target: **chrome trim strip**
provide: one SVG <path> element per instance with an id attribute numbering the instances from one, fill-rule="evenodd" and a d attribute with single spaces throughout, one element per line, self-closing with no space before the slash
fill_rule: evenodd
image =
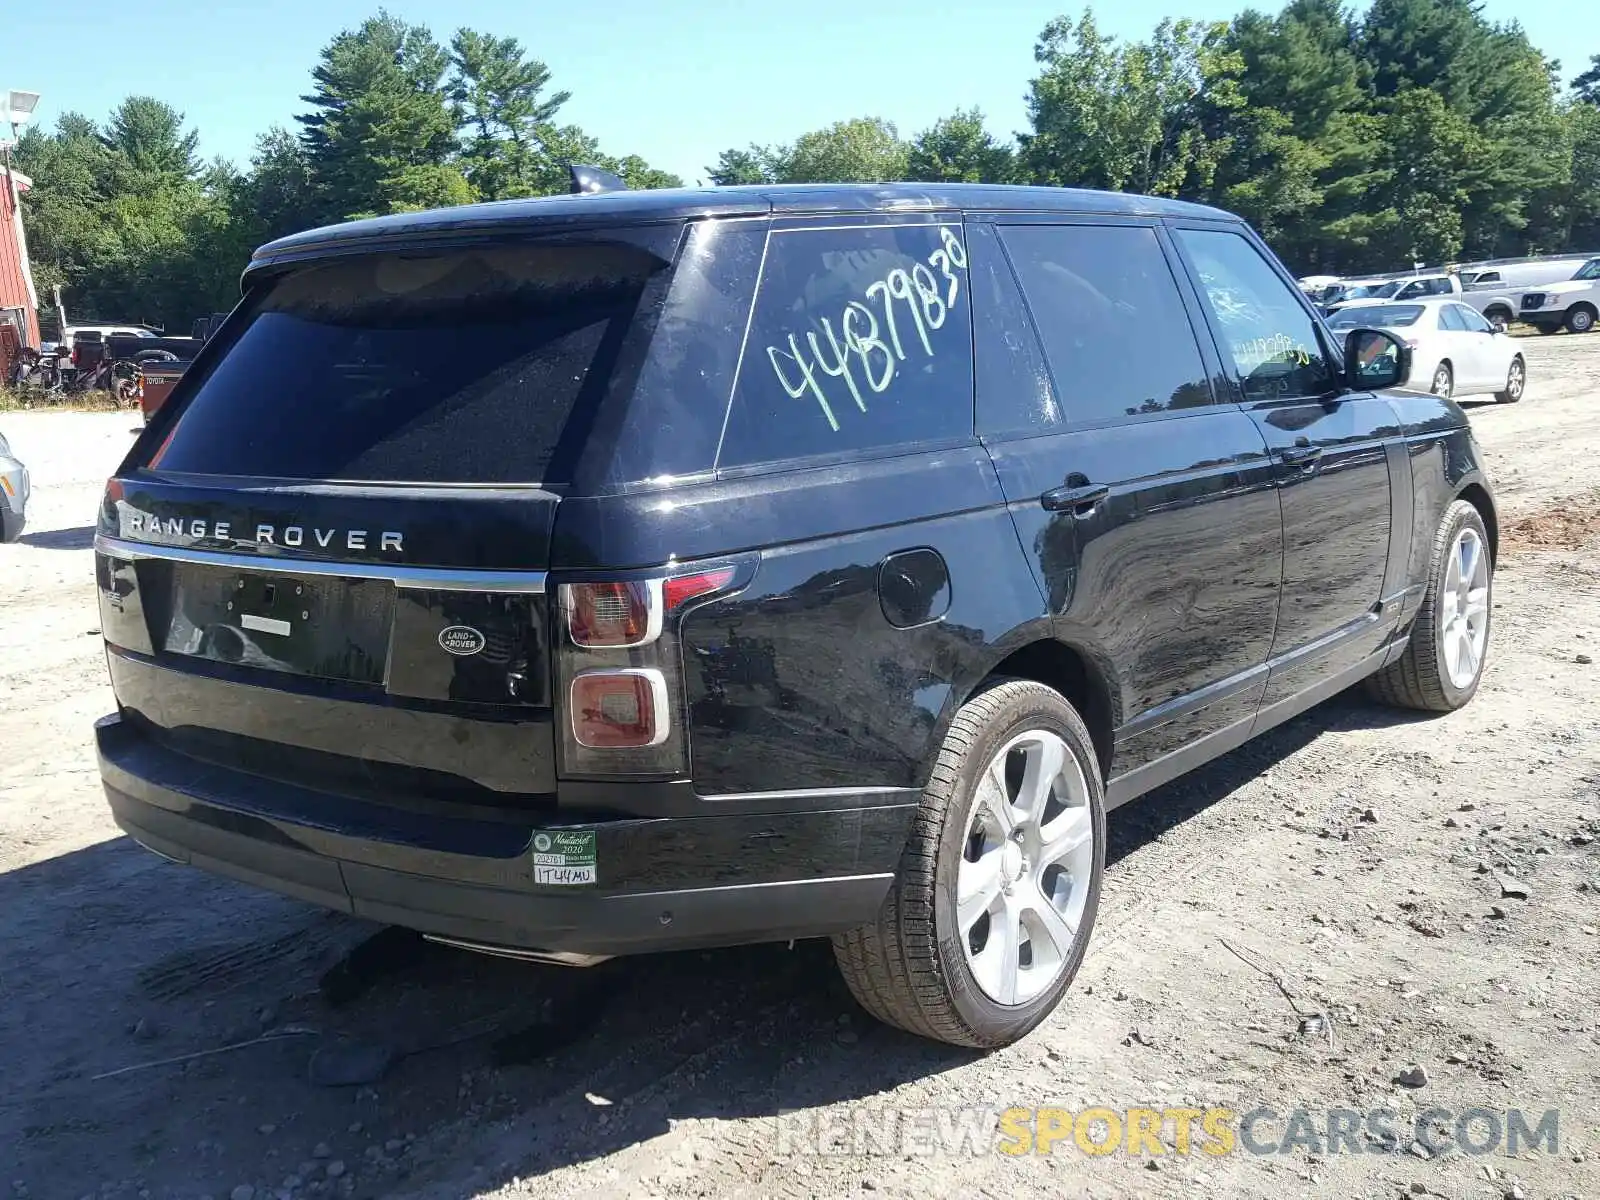
<path id="1" fill-rule="evenodd" d="M 516 594 L 542 594 L 546 589 L 546 572 L 537 571 L 484 570 L 404 566 L 379 563 L 341 563 L 192 549 L 129 541 L 96 534 L 95 552 L 126 560 L 163 560 L 249 571 L 306 576 L 386 580 L 400 587 L 434 590 Z"/>

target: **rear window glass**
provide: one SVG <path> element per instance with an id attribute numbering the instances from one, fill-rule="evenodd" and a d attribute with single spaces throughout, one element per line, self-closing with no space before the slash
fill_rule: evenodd
<path id="1" fill-rule="evenodd" d="M 1342 310 L 1329 317 L 1330 327 L 1341 329 L 1408 326 L 1415 323 L 1423 311 L 1420 305 L 1371 305 Z"/>
<path id="2" fill-rule="evenodd" d="M 971 437 L 973 430 L 973 367 L 966 256 L 960 223 L 812 228 L 771 234 L 718 466 L 730 467 Z"/>
<path id="3" fill-rule="evenodd" d="M 574 415 L 588 411 L 605 387 L 650 275 L 665 265 L 645 251 L 624 245 L 512 245 L 426 255 L 380 255 L 308 266 L 275 282 L 253 306 L 237 338 L 188 402 L 152 466 L 164 471 L 289 479 L 460 483 L 536 483 L 557 481 L 577 448 Z"/>

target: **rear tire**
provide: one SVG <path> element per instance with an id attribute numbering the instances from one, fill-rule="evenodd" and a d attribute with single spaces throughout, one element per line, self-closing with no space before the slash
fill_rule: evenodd
<path id="1" fill-rule="evenodd" d="M 1447 362 L 1441 362 L 1436 368 L 1430 389 L 1432 393 L 1449 399 L 1453 394 L 1453 371 L 1451 365 Z"/>
<path id="2" fill-rule="evenodd" d="M 1007 1045 L 1025 1036 L 1053 1011 L 1081 965 L 1096 914 L 1104 865 L 1105 821 L 1103 786 L 1092 740 L 1080 716 L 1060 694 L 1037 682 L 1008 680 L 970 699 L 953 721 L 920 802 L 895 880 L 875 921 L 832 938 L 836 962 L 861 1007 L 887 1024 L 948 1044 L 986 1049 Z M 1012 819 L 1032 813 L 1034 829 Z"/>
<path id="3" fill-rule="evenodd" d="M 1597 314 L 1595 310 L 1588 305 L 1580 304 L 1573 307 L 1565 317 L 1565 327 L 1573 334 L 1588 333 L 1595 327 Z"/>
<path id="4" fill-rule="evenodd" d="M 1451 712 L 1464 706 L 1476 694 L 1487 658 L 1492 611 L 1492 574 L 1488 536 L 1481 516 L 1473 504 L 1457 499 L 1447 509 L 1434 538 L 1428 583 L 1405 650 L 1400 658 L 1368 679 L 1368 690 L 1376 699 L 1393 706 L 1433 712 Z M 1463 646 L 1464 637 L 1472 647 L 1471 662 Z"/>
<path id="5" fill-rule="evenodd" d="M 1512 314 L 1509 310 L 1502 308 L 1492 308 L 1483 314 L 1495 329 L 1499 331 L 1505 331 L 1510 325 L 1512 318 Z"/>
<path id="6" fill-rule="evenodd" d="M 1522 398 L 1526 382 L 1526 368 L 1523 358 L 1519 354 L 1513 360 L 1508 370 L 1507 384 L 1504 390 L 1495 393 L 1495 400 L 1500 403 L 1516 403 Z"/>

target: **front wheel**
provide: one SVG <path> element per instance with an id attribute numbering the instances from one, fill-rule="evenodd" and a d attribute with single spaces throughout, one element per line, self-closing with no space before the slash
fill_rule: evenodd
<path id="1" fill-rule="evenodd" d="M 1585 305 L 1577 305 L 1566 316 L 1565 324 L 1567 329 L 1574 334 L 1586 333 L 1594 328 L 1596 321 L 1596 314 L 1594 310 Z"/>
<path id="2" fill-rule="evenodd" d="M 833 937 L 836 960 L 856 1000 L 876 1018 L 916 1034 L 953 1045 L 988 1049 L 1015 1043 L 1046 1018 L 1060 1000 L 1081 964 L 1096 914 L 1104 865 L 1105 821 L 1103 788 L 1092 740 L 1078 713 L 1059 693 L 1037 682 L 1007 681 L 979 694 L 957 713 L 926 787 L 895 879 L 875 922 Z"/>
<path id="3" fill-rule="evenodd" d="M 1455 711 L 1470 701 L 1478 689 L 1486 659 L 1491 621 L 1493 568 L 1485 525 L 1475 506 L 1458 499 L 1448 507 L 1435 536 L 1428 583 L 1403 656 L 1369 679 L 1369 689 L 1380 701 L 1400 707 L 1437 712 Z"/>
<path id="4" fill-rule="evenodd" d="M 1510 365 L 1505 388 L 1495 394 L 1495 401 L 1503 403 L 1514 403 L 1520 400 L 1525 389 L 1526 377 L 1526 367 L 1520 355 L 1515 357 Z"/>

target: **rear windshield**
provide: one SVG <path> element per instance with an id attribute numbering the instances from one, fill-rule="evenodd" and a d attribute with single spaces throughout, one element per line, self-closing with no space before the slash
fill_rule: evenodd
<path id="1" fill-rule="evenodd" d="M 1387 304 L 1363 306 L 1339 311 L 1329 318 L 1329 325 L 1333 328 L 1344 329 L 1407 326 L 1414 324 L 1424 310 L 1418 305 L 1403 305 Z"/>
<path id="2" fill-rule="evenodd" d="M 162 471 L 287 479 L 495 484 L 556 482 L 575 449 L 574 415 L 590 410 L 613 370 L 623 337 L 639 310 L 646 283 L 665 263 L 633 245 L 520 245 L 420 255 L 387 254 L 319 264 L 286 275 L 250 304 L 248 320 L 221 359 L 200 383 L 151 466 Z"/>

